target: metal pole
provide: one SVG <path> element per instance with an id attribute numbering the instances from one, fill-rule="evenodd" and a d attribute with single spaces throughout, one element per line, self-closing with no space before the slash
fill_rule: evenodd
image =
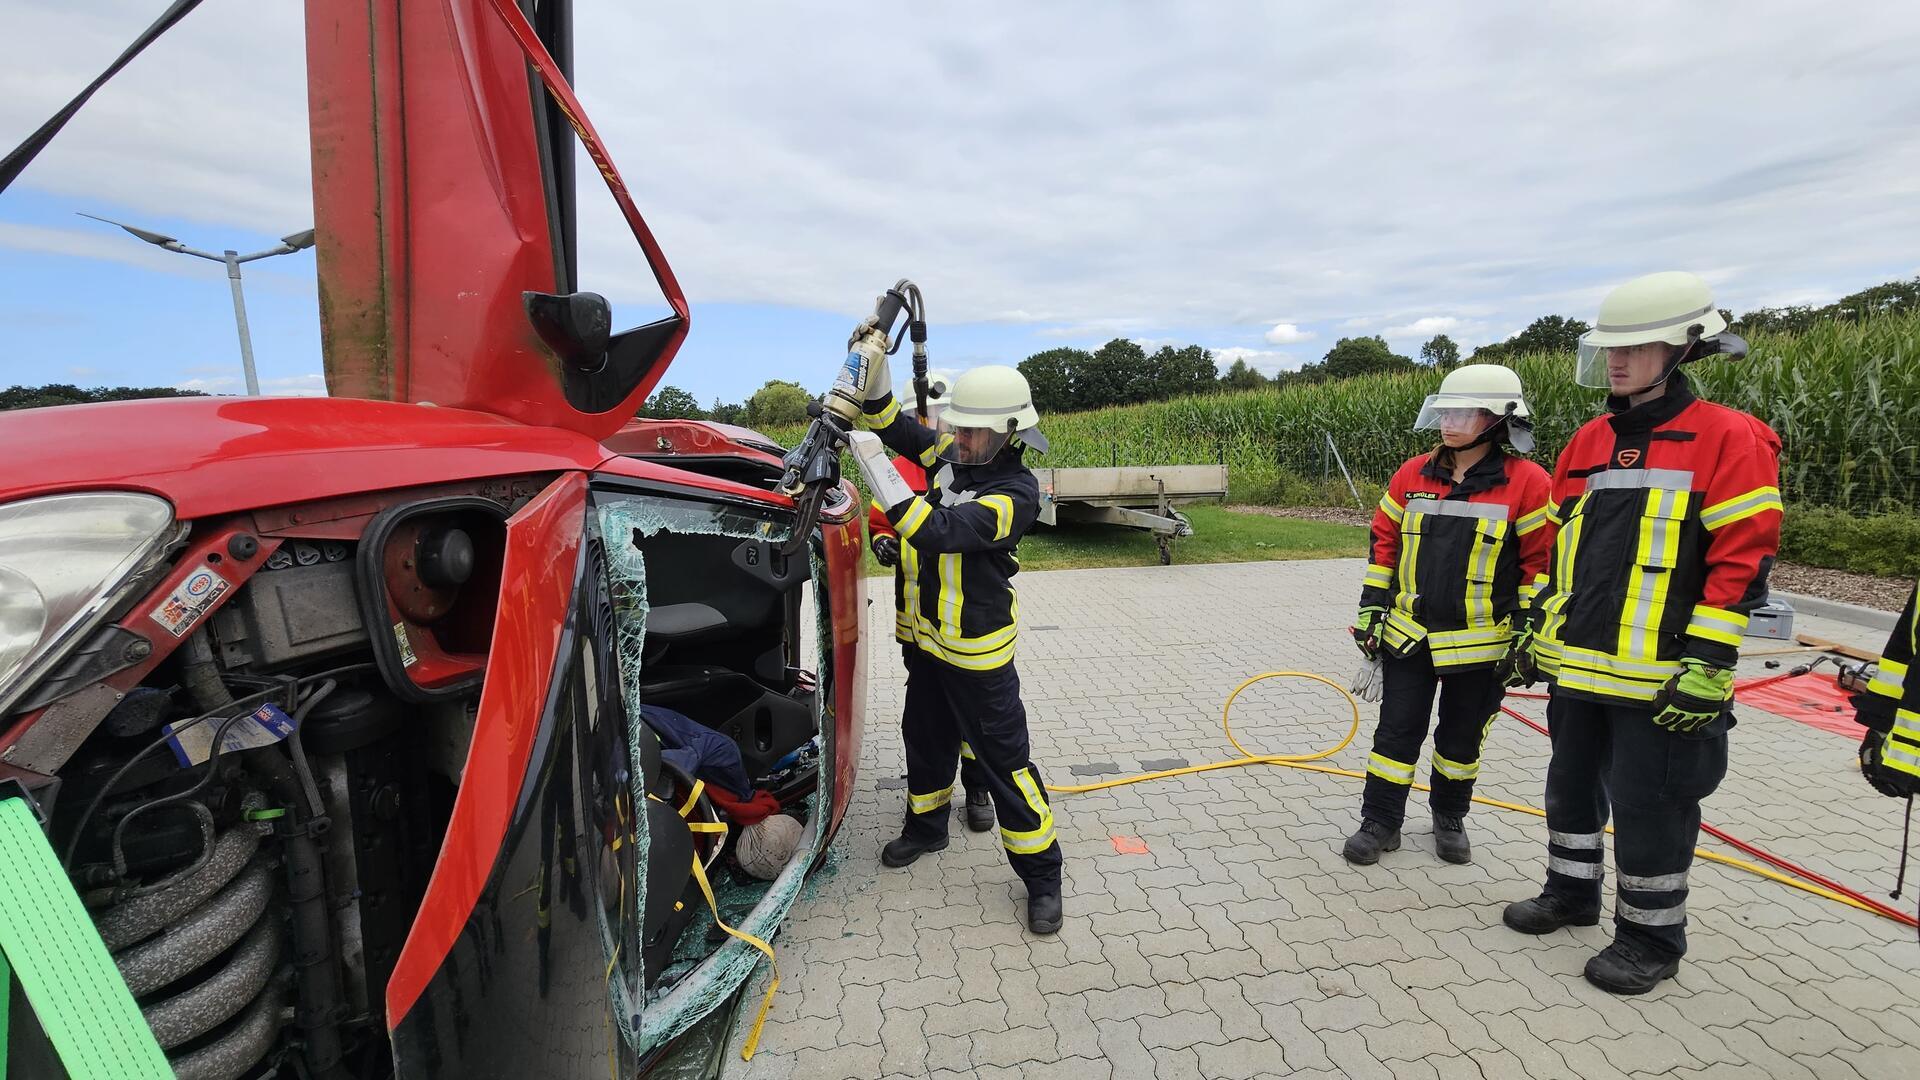
<path id="1" fill-rule="evenodd" d="M 224 254 L 232 295 L 247 392 L 248 396 L 259 396 L 260 392 L 256 374 L 250 339 L 250 334 L 244 302 L 238 256 L 236 250 L 228 249 Z"/>

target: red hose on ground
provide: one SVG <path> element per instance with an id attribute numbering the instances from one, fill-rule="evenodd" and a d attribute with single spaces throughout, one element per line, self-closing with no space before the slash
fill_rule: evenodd
<path id="1" fill-rule="evenodd" d="M 1753 857 L 1769 863 L 1782 870 L 1842 895 L 1910 928 L 1920 929 L 1920 922 L 1915 916 L 1891 907 L 1832 880 L 1736 838 L 1714 826 L 1703 822 L 1701 827 L 1703 831 Z M 1548 729 L 1513 709 L 1503 705 L 1501 711 L 1543 735 L 1550 735 Z M 1754 681 L 1746 685 L 1762 685 L 1793 677 L 1793 672 Z M 1509 696 L 1544 700 L 1548 695 L 1510 691 Z"/>

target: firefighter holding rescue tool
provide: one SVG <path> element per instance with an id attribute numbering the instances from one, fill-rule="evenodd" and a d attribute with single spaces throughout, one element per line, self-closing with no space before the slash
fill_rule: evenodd
<path id="1" fill-rule="evenodd" d="M 1441 432 L 1439 446 L 1408 461 L 1395 473 L 1376 510 L 1354 638 L 1384 680 L 1381 713 L 1368 763 L 1359 829 L 1347 840 L 1342 853 L 1351 864 L 1370 865 L 1401 846 L 1400 829 L 1437 691 L 1440 709 L 1431 758 L 1430 797 L 1436 853 L 1448 863 L 1469 863 L 1472 851 L 1464 828 L 1487 730 L 1504 694 L 1511 638 L 1529 633 L 1529 601 L 1547 566 L 1549 475 L 1522 455 L 1533 447 L 1529 414 L 1518 375 L 1501 365 L 1475 364 L 1457 369 L 1426 399 L 1413 427 Z"/>
<path id="2" fill-rule="evenodd" d="M 1026 884 L 1029 929 L 1036 934 L 1055 934 L 1061 924 L 1061 854 L 1042 776 L 1030 757 L 1029 733 L 1014 660 L 1018 605 L 1011 579 L 1019 568 L 1014 549 L 1039 514 L 1039 485 L 1023 460 L 1025 449 L 1046 450 L 1026 379 L 1010 366 L 984 366 L 964 372 L 953 383 L 946 406 L 932 431 L 905 414 L 890 390 L 884 310 L 856 330 L 847 361 L 826 401 L 827 408 L 844 417 L 857 408 L 870 430 L 850 433 L 850 448 L 876 500 L 913 561 L 908 573 L 908 613 L 913 641 L 904 724 L 909 803 L 901 835 L 883 848 L 882 862 L 897 868 L 947 846 L 952 787 L 963 741 L 978 759 L 992 796 L 1010 865 Z M 925 496 L 915 494 L 887 459 L 887 447 L 932 470 Z"/>
<path id="3" fill-rule="evenodd" d="M 1604 298 L 1595 327 L 1581 338 L 1575 381 L 1609 391 L 1607 414 L 1581 427 L 1558 459 L 1552 490 L 1555 537 L 1548 580 L 1537 596 L 1540 624 L 1531 644 L 1539 669 L 1553 684 L 1547 712 L 1553 745 L 1545 792 L 1549 859 L 1543 893 L 1506 907 L 1506 925 L 1529 935 L 1598 922 L 1603 874 L 1603 830 L 1612 809 L 1618 872 L 1614 943 L 1586 964 L 1586 979 L 1613 994 L 1643 994 L 1674 975 L 1686 950 L 1688 875 L 1701 821 L 1700 804 L 1726 773 L 1734 670 L 1750 613 L 1765 602 L 1767 578 L 1778 546 L 1782 507 L 1778 486 L 1779 437 L 1754 416 L 1696 398 L 1680 365 L 1714 356 L 1743 357 L 1747 345 L 1729 332 L 1705 282 L 1690 273 L 1662 272 L 1630 280 Z"/>
<path id="4" fill-rule="evenodd" d="M 894 570 L 894 634 L 902 649 L 903 660 L 909 672 L 909 696 L 915 696 L 912 683 L 914 643 L 912 614 L 918 607 L 918 552 L 903 542 L 886 516 L 887 508 L 875 500 L 869 512 L 869 535 L 876 562 Z M 970 831 L 986 832 L 996 824 L 990 791 L 977 756 L 963 739 L 960 748 L 960 777 L 965 794 L 964 817 Z M 909 417 L 928 429 L 936 426 L 955 377 L 948 371 L 928 372 L 922 405 L 907 407 Z M 891 463 L 917 496 L 928 492 L 928 471 L 914 459 L 898 454 Z M 906 401 L 917 397 L 911 383 L 896 388 L 896 401 Z M 903 732 L 909 726 L 903 716 Z"/>

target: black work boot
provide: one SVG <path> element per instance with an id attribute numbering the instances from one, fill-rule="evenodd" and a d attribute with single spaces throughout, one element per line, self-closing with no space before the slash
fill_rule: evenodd
<path id="1" fill-rule="evenodd" d="M 985 832 L 993 828 L 996 818 L 989 791 L 968 790 L 966 794 L 964 815 L 968 830 L 975 832 Z"/>
<path id="2" fill-rule="evenodd" d="M 1030 931 L 1037 935 L 1051 935 L 1057 933 L 1061 926 L 1063 914 L 1061 898 L 1058 893 L 1029 894 L 1028 903 L 1028 922 Z"/>
<path id="3" fill-rule="evenodd" d="M 896 868 L 908 866 L 924 854 L 946 850 L 950 841 L 944 834 L 933 840 L 923 840 L 904 834 L 884 845 L 880 859 L 885 866 Z"/>
<path id="4" fill-rule="evenodd" d="M 1399 829 L 1391 829 L 1379 822 L 1368 819 L 1363 821 L 1360 827 L 1345 843 L 1342 854 L 1346 860 L 1355 865 L 1372 865 L 1377 863 L 1382 852 L 1397 851 L 1401 847 Z"/>
<path id="5" fill-rule="evenodd" d="M 1585 967 L 1585 977 L 1596 986 L 1613 994 L 1626 995 L 1646 994 L 1661 982 L 1676 975 L 1680 965 L 1679 958 L 1667 958 L 1628 939 L 1617 939 L 1612 945 L 1589 960 Z"/>
<path id="6" fill-rule="evenodd" d="M 1463 817 L 1435 812 L 1433 816 L 1433 831 L 1436 852 L 1442 860 L 1455 864 L 1467 864 L 1472 860 L 1470 843 L 1464 828 Z"/>
<path id="7" fill-rule="evenodd" d="M 1577 905 L 1550 893 L 1543 893 L 1538 897 L 1510 904 L 1504 909 L 1503 920 L 1508 927 L 1522 933 L 1537 935 L 1546 934 L 1565 926 L 1594 926 L 1600 921 L 1597 903 L 1592 908 Z"/>

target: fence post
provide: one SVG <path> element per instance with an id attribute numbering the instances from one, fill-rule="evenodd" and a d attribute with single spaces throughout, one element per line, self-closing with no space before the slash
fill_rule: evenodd
<path id="1" fill-rule="evenodd" d="M 1323 431 L 1326 449 L 1331 452 L 1333 460 L 1337 463 L 1358 508 L 1365 509 L 1365 505 L 1332 437 L 1330 432 Z"/>

